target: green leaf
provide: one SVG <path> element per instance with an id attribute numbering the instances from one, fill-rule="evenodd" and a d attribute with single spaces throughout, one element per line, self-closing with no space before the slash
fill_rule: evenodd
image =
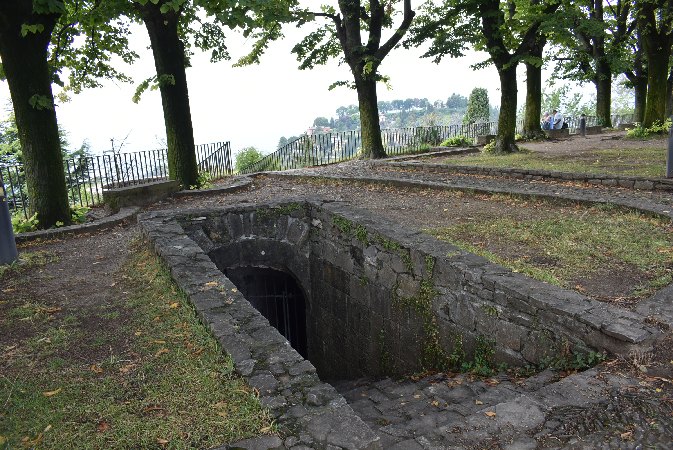
<path id="1" fill-rule="evenodd" d="M 21 33 L 22 37 L 26 37 L 29 33 L 34 34 L 40 33 L 44 31 L 44 25 L 39 23 L 37 24 L 32 25 L 26 24 L 22 24 L 21 27 Z"/>
<path id="2" fill-rule="evenodd" d="M 46 110 L 54 108 L 53 102 L 48 96 L 38 94 L 34 94 L 34 95 L 30 97 L 29 102 L 30 106 L 37 110 Z"/>

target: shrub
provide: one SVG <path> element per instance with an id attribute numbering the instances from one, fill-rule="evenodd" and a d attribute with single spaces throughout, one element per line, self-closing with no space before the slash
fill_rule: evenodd
<path id="1" fill-rule="evenodd" d="M 441 146 L 452 147 L 465 146 L 469 146 L 473 144 L 472 139 L 466 137 L 461 135 L 451 137 L 445 140 L 440 144 Z"/>
<path id="2" fill-rule="evenodd" d="M 637 123 L 635 127 L 626 131 L 626 135 L 628 138 L 639 139 L 643 139 L 651 136 L 652 135 L 663 135 L 668 134 L 671 126 L 671 119 L 669 118 L 663 122 L 655 121 L 651 127 L 647 128 L 643 128 L 641 123 Z"/>
<path id="3" fill-rule="evenodd" d="M 259 151 L 253 147 L 247 147 L 242 150 L 236 155 L 235 160 L 235 170 L 240 173 L 241 170 L 250 165 L 262 159 L 264 155 Z"/>

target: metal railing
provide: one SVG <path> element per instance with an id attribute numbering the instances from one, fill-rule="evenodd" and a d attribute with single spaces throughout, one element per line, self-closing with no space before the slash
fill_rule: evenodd
<path id="1" fill-rule="evenodd" d="M 109 153 L 98 156 L 86 156 L 64 160 L 64 171 L 70 205 L 92 207 L 103 203 L 103 191 L 112 189 L 155 182 L 168 179 L 167 149 L 123 153 Z M 212 178 L 220 178 L 233 173 L 231 158 L 231 149 L 229 141 L 195 146 L 199 175 L 207 174 Z M 24 168 L 21 164 L 0 164 L 0 173 L 4 181 L 7 194 L 7 203 L 12 214 L 23 213 L 24 217 L 28 217 L 28 200 Z"/>
<path id="2" fill-rule="evenodd" d="M 278 171 L 331 164 L 348 160 L 358 155 L 361 150 L 361 130 L 343 132 L 303 135 L 256 162 L 240 169 L 241 174 L 268 171 Z M 446 139 L 459 136 L 474 138 L 479 135 L 497 134 L 497 122 L 487 122 L 467 125 L 455 125 L 383 129 L 381 133 L 385 152 L 390 156 L 418 153 L 425 150 L 429 147 L 438 145 Z M 612 119 L 613 125 L 633 121 L 633 115 L 613 115 Z M 579 117 L 569 117 L 565 119 L 572 133 L 578 132 L 579 124 Z M 587 127 L 597 124 L 596 117 L 587 116 Z M 523 126 L 522 121 L 517 121 L 516 132 L 521 133 Z"/>

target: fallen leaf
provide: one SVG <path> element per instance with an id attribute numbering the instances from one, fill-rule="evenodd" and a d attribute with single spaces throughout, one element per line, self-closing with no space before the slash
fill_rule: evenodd
<path id="1" fill-rule="evenodd" d="M 621 439 L 625 440 L 629 440 L 632 436 L 632 431 L 628 431 L 620 434 Z"/>
<path id="2" fill-rule="evenodd" d="M 493 411 L 488 411 L 484 413 L 486 416 L 491 417 L 495 417 L 496 415 L 497 414 Z"/>
<path id="3" fill-rule="evenodd" d="M 95 364 L 94 364 L 90 366 L 90 370 L 95 373 L 98 374 L 99 374 L 103 373 L 103 369 L 99 366 Z"/>
<path id="4" fill-rule="evenodd" d="M 475 404 L 478 405 L 483 405 L 483 402 L 479 400 L 475 400 Z"/>
<path id="5" fill-rule="evenodd" d="M 210 287 L 214 287 L 218 286 L 218 282 L 214 281 L 209 282 L 205 283 L 205 286 Z"/>
<path id="6" fill-rule="evenodd" d="M 493 386 L 500 384 L 500 381 L 496 379 L 491 379 L 493 378 L 486 380 L 485 382 L 490 385 Z"/>
<path id="7" fill-rule="evenodd" d="M 270 432 L 272 428 L 270 427 L 272 426 L 267 426 L 260 429 L 260 433 L 265 434 Z"/>
<path id="8" fill-rule="evenodd" d="M 49 431 L 52 427 L 52 425 L 50 424 L 48 425 L 47 425 L 43 431 L 43 433 L 45 433 Z"/>
<path id="9" fill-rule="evenodd" d="M 431 404 L 436 407 L 439 407 L 440 403 L 438 402 L 440 401 L 434 400 Z"/>
<path id="10" fill-rule="evenodd" d="M 160 445 L 164 446 L 168 444 L 169 442 L 168 440 L 160 438 L 157 438 L 157 443 Z"/>
<path id="11" fill-rule="evenodd" d="M 142 333 L 141 331 L 137 331 L 133 334 L 136 336 L 140 336 Z"/>
<path id="12" fill-rule="evenodd" d="M 231 291 L 232 292 L 236 293 L 237 291 L 238 293 L 238 289 L 236 288 L 232 288 Z"/>
<path id="13" fill-rule="evenodd" d="M 177 302 L 174 302 L 170 304 L 169 307 L 173 309 L 177 308 L 181 305 Z"/>
<path id="14" fill-rule="evenodd" d="M 51 397 L 56 395 L 61 392 L 62 389 L 60 388 L 57 389 L 52 391 L 47 391 L 42 394 L 46 397 Z"/>
<path id="15" fill-rule="evenodd" d="M 169 351 L 169 349 L 165 348 L 161 348 L 163 349 L 158 350 L 155 356 L 159 356 L 165 353 L 168 353 Z"/>
<path id="16" fill-rule="evenodd" d="M 152 343 L 157 344 L 166 344 L 166 341 L 164 340 L 153 340 Z"/>
<path id="17" fill-rule="evenodd" d="M 105 421 L 102 421 L 98 423 L 97 428 L 97 432 L 104 432 L 109 430 L 110 428 L 110 427 L 109 423 Z"/>
<path id="18" fill-rule="evenodd" d="M 214 408 L 220 409 L 225 408 L 228 406 L 227 402 L 223 401 L 221 401 L 213 405 L 213 409 Z"/>
<path id="19" fill-rule="evenodd" d="M 416 400 L 417 399 L 421 398 L 421 395 L 420 394 L 416 394 L 413 396 Z"/>
<path id="20" fill-rule="evenodd" d="M 136 365 L 132 363 L 123 366 L 119 368 L 119 372 L 123 373 L 124 374 L 128 373 L 131 369 L 132 370 Z"/>

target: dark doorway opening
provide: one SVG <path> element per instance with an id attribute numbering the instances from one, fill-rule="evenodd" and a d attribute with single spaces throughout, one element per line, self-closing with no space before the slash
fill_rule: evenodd
<path id="1" fill-rule="evenodd" d="M 268 268 L 249 267 L 228 268 L 223 272 L 237 287 L 245 297 L 288 341 L 304 358 L 308 358 L 306 340 L 306 303 L 301 288 L 292 276 L 284 272 Z"/>

